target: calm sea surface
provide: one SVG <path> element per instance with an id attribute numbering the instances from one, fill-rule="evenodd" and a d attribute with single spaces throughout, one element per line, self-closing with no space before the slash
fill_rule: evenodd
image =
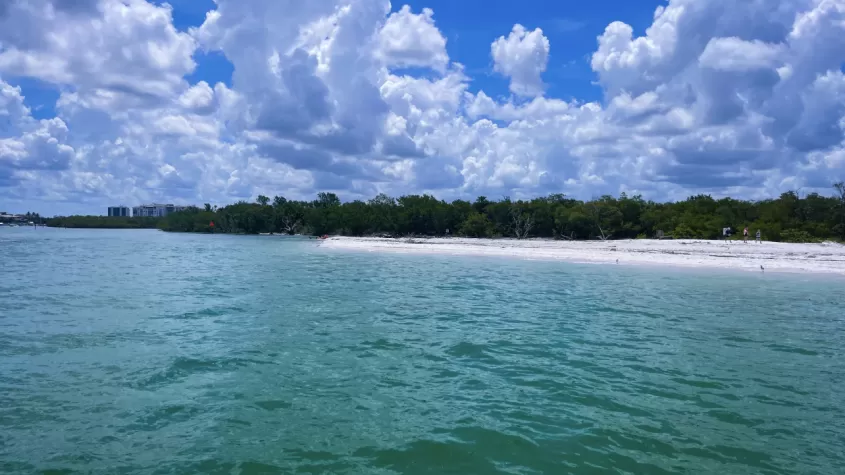
<path id="1" fill-rule="evenodd" d="M 495 259 L 342 252 L 323 249 L 306 239 L 168 234 L 155 231 L 99 231 L 5 228 L 0 237 L 0 473 L 185 474 L 205 473 L 450 474 L 669 474 L 842 474 L 845 464 L 845 283 L 842 279 L 772 274 L 699 272 Z"/>

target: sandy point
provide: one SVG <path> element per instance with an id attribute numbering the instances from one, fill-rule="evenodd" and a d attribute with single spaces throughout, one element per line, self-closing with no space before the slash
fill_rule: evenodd
<path id="1" fill-rule="evenodd" d="M 845 245 L 831 242 L 807 244 L 756 242 L 701 240 L 627 240 L 605 241 L 563 241 L 539 239 L 518 240 L 514 239 L 422 238 L 397 238 L 330 237 L 319 244 L 322 248 L 383 252 L 427 253 L 432 254 L 496 256 L 543 260 L 558 260 L 583 263 L 601 263 L 635 265 L 653 265 L 739 269 L 760 272 L 801 272 L 845 275 Z"/>

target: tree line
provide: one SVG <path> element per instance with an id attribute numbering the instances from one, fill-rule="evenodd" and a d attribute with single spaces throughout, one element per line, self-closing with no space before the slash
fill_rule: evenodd
<path id="1" fill-rule="evenodd" d="M 573 240 L 651 238 L 662 236 L 672 238 L 719 239 L 725 226 L 736 232 L 747 226 L 752 235 L 759 229 L 765 241 L 810 242 L 832 239 L 845 241 L 845 184 L 837 183 L 833 197 L 813 193 L 802 196 L 795 192 L 785 192 L 775 199 L 759 201 L 746 201 L 729 198 L 715 199 L 708 195 L 697 195 L 680 202 L 664 203 L 644 200 L 641 196 L 605 196 L 585 202 L 554 194 L 529 200 L 512 200 L 506 197 L 495 201 L 482 196 L 473 201 L 458 200 L 447 202 L 428 195 L 410 195 L 394 198 L 381 194 L 368 201 L 343 202 L 334 193 L 320 193 L 314 201 L 293 201 L 280 196 L 271 199 L 262 195 L 254 202 L 240 202 L 218 208 L 207 204 L 203 208 L 193 207 L 158 220 L 157 226 L 162 230 L 179 232 L 258 233 L 369 236 L 441 236 L 539 238 L 569 239 Z"/>
<path id="2" fill-rule="evenodd" d="M 159 224 L 159 219 L 150 217 L 118 217 L 96 216 L 90 216 L 74 215 L 76 216 L 56 217 L 45 219 L 45 225 L 52 227 L 77 228 L 90 229 L 156 229 Z"/>

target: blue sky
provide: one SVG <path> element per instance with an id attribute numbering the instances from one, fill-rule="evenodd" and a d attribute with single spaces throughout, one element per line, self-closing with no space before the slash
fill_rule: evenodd
<path id="1" fill-rule="evenodd" d="M 416 12 L 428 7 L 434 10 L 436 23 L 447 40 L 447 50 L 453 60 L 463 64 L 474 75 L 470 90 L 484 90 L 492 96 L 508 96 L 507 79 L 491 72 L 491 60 L 488 49 L 492 41 L 510 30 L 515 21 L 529 28 L 541 28 L 552 44 L 560 46 L 551 50 L 549 68 L 546 74 L 549 95 L 585 101 L 602 100 L 602 89 L 595 83 L 596 77 L 589 65 L 589 59 L 596 46 L 597 38 L 611 21 L 623 21 L 633 26 L 636 33 L 643 33 L 651 22 L 654 9 L 663 2 L 646 0 L 635 2 L 616 0 L 599 0 L 591 2 L 530 1 L 516 2 L 505 0 L 468 0 L 459 2 L 446 0 L 423 0 L 391 3 L 394 12 L 407 3 Z M 222 54 L 197 52 L 194 57 L 198 68 L 188 79 L 195 83 L 203 79 L 210 83 L 223 82 L 231 86 L 232 65 Z M 173 7 L 173 21 L 176 28 L 185 31 L 200 26 L 205 19 L 206 12 L 214 9 L 213 0 L 175 0 L 167 2 Z"/>
<path id="2" fill-rule="evenodd" d="M 552 45 L 545 81 L 550 85 L 547 91 L 550 96 L 588 101 L 602 100 L 601 88 L 594 84 L 596 77 L 589 65 L 590 56 L 596 47 L 597 39 L 609 22 L 620 20 L 632 25 L 637 33 L 642 33 L 651 22 L 653 11 L 660 2 L 647 0 L 632 2 L 617 0 L 599 0 L 588 2 L 535 1 L 479 0 L 456 1 L 440 0 L 407 2 L 416 12 L 425 7 L 432 8 L 438 26 L 448 40 L 447 49 L 452 59 L 465 65 L 473 75 L 471 90 L 483 89 L 491 96 L 508 95 L 507 80 L 491 71 L 490 44 L 494 39 L 507 33 L 516 22 L 530 29 L 541 28 Z M 403 3 L 394 3 L 393 8 L 398 10 Z"/>
<path id="3" fill-rule="evenodd" d="M 738 3 L 726 0 L 552 2 L 415 0 L 387 5 L 387 0 L 314 0 L 306 4 L 289 0 L 121 0 L 12 0 L 0 13 L 0 198 L 1 208 L 57 213 L 102 213 L 108 204 L 156 201 L 222 204 L 263 194 L 309 199 L 319 191 L 334 191 L 344 199 L 365 199 L 377 194 L 429 193 L 448 199 L 481 195 L 525 197 L 561 192 L 580 198 L 625 192 L 663 201 L 703 193 L 761 199 L 792 189 L 826 192 L 833 181 L 845 178 L 845 6 L 832 0 L 792 0 Z"/>
<path id="4" fill-rule="evenodd" d="M 636 33 L 642 33 L 650 25 L 654 8 L 665 2 L 649 1 L 628 2 L 617 0 L 600 0 L 592 2 L 527 1 L 517 2 L 506 0 L 469 0 L 458 2 L 446 0 L 423 0 L 391 3 L 394 12 L 407 3 L 415 12 L 429 7 L 434 10 L 436 23 L 447 39 L 447 50 L 454 61 L 464 64 L 474 77 L 470 90 L 486 90 L 491 95 L 500 96 L 507 95 L 507 80 L 491 71 L 491 60 L 488 49 L 491 41 L 509 31 L 516 21 L 531 29 L 539 27 L 557 48 L 553 48 L 550 57 L 551 66 L 547 71 L 548 93 L 553 96 L 585 101 L 602 100 L 601 88 L 595 84 L 596 77 L 589 65 L 589 59 L 596 46 L 597 38 L 611 21 L 623 21 L 633 26 Z M 231 85 L 232 66 L 223 55 L 197 53 L 197 70 L 189 79 L 194 82 L 204 80 L 210 83 L 221 81 Z M 169 2 L 174 8 L 174 26 L 183 30 L 200 26 L 204 20 L 206 11 L 213 9 L 212 0 L 177 0 Z"/>

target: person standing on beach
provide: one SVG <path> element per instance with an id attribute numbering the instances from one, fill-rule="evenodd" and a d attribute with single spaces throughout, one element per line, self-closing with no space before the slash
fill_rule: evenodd
<path id="1" fill-rule="evenodd" d="M 758 244 L 761 243 L 761 231 L 758 229 L 756 232 L 756 241 Z"/>
<path id="2" fill-rule="evenodd" d="M 744 241 L 746 243 L 747 243 L 748 235 L 748 229 L 746 226 L 743 231 Z"/>

